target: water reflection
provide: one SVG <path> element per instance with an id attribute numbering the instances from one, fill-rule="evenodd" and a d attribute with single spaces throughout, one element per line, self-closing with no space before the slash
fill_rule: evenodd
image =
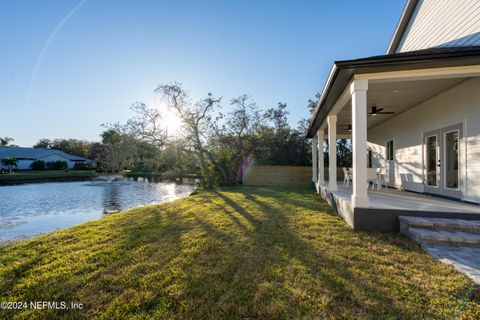
<path id="1" fill-rule="evenodd" d="M 108 214 L 109 213 L 113 213 L 117 212 L 121 210 L 120 195 L 120 189 L 119 191 L 120 186 L 119 183 L 111 183 L 106 185 L 103 189 L 103 212 Z"/>
<path id="2" fill-rule="evenodd" d="M 103 215 L 144 205 L 159 203 L 176 199 L 189 195 L 194 189 L 193 184 L 180 184 L 167 182 L 149 183 L 147 179 L 135 179 L 100 179 L 95 181 L 30 184 L 11 186 L 0 186 L 0 242 L 18 238 L 30 237 L 34 235 L 68 227 L 87 221 L 97 219 Z"/>

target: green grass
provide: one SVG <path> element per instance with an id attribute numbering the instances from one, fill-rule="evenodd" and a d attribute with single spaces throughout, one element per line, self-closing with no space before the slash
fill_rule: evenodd
<path id="1" fill-rule="evenodd" d="M 63 178 L 71 178 L 91 177 L 95 176 L 95 172 L 91 171 L 75 170 L 69 170 L 67 173 L 63 170 L 47 170 L 43 171 L 16 171 L 11 174 L 0 174 L 0 183 L 3 181 L 30 181 L 50 179 Z"/>
<path id="2" fill-rule="evenodd" d="M 309 189 L 233 187 L 213 192 L 202 192 L 184 199 L 160 205 L 141 208 L 113 215 L 72 228 L 0 248 L 0 301 L 63 301 L 84 303 L 83 310 L 17 310 L 3 311 L 0 318 L 27 318 L 50 319 L 61 316 L 78 319 L 307 319 L 472 319 L 480 317 L 480 301 L 464 301 L 472 286 L 469 279 L 427 255 L 414 243 L 396 234 L 354 232 L 316 195 Z"/>

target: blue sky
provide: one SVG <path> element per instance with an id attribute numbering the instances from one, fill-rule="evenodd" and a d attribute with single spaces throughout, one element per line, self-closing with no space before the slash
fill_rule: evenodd
<path id="1" fill-rule="evenodd" d="M 223 97 L 224 112 L 228 111 L 229 99 L 244 93 L 250 94 L 262 108 L 274 107 L 278 102 L 287 102 L 292 126 L 308 115 L 306 101 L 322 88 L 333 61 L 373 55 L 384 54 L 406 0 L 320 1 L 244 0 L 240 1 L 186 0 L 165 1 L 79 0 L 9 0 L 0 2 L 0 136 L 12 136 L 19 145 L 30 146 L 41 138 L 71 138 L 98 140 L 102 123 L 127 120 L 130 115 L 129 106 L 136 101 L 143 101 L 152 106 L 157 103 L 152 91 L 160 84 L 175 81 L 181 82 L 195 100 L 210 92 Z"/>

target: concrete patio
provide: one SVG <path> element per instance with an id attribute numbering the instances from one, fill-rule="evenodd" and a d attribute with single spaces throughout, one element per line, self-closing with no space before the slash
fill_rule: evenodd
<path id="1" fill-rule="evenodd" d="M 399 225 L 398 216 L 412 216 L 427 217 L 450 218 L 473 220 L 480 220 L 480 206 L 478 205 L 429 195 L 410 192 L 391 188 L 378 190 L 368 190 L 368 195 L 369 203 L 368 207 L 358 207 L 354 208 L 351 201 L 352 187 L 345 188 L 342 183 L 338 183 L 337 190 L 330 191 L 327 185 L 323 185 L 319 186 L 319 193 L 325 199 L 334 207 L 338 214 L 342 216 L 346 222 L 356 230 L 399 231 Z"/>

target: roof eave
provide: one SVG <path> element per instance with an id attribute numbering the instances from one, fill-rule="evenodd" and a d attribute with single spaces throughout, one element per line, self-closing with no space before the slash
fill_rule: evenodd
<path id="1" fill-rule="evenodd" d="M 332 69 L 333 73 L 328 79 L 324 90 L 309 124 L 306 138 L 313 138 L 315 133 L 322 124 L 326 115 L 330 111 L 324 105 L 328 98 L 332 101 L 336 101 L 335 97 L 328 97 L 333 88 L 337 95 L 342 92 L 351 79 L 355 74 L 405 70 L 410 70 L 441 67 L 464 65 L 480 64 L 480 48 L 474 50 L 465 48 L 465 50 L 439 53 L 433 53 L 426 51 L 404 54 L 397 54 L 365 58 L 355 60 L 339 61 L 335 63 Z M 341 84 L 337 84 L 336 81 L 340 74 Z"/>
<path id="2" fill-rule="evenodd" d="M 317 102 L 316 107 L 313 113 L 311 118 L 312 120 L 309 124 L 307 130 L 307 138 L 312 138 L 308 136 L 308 134 L 311 130 L 317 117 L 319 111 L 323 102 L 328 94 L 335 79 L 339 71 L 336 65 L 336 63 L 334 63 L 331 69 L 325 85 L 321 95 Z"/>

